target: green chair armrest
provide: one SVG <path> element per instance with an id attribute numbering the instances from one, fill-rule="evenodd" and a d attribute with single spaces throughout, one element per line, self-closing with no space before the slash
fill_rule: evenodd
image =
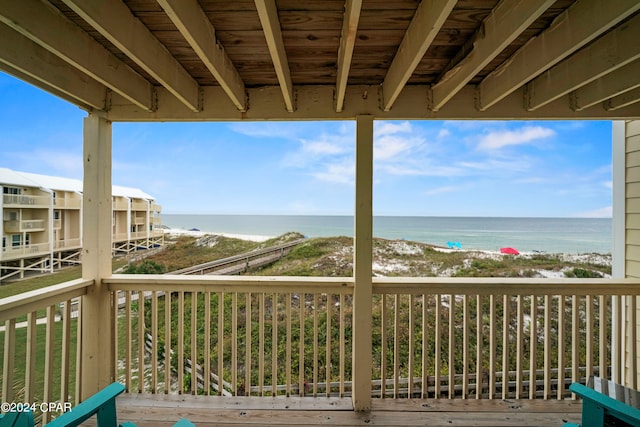
<path id="1" fill-rule="evenodd" d="M 604 422 L 604 413 L 609 414 L 620 420 L 632 425 L 640 425 L 640 410 L 592 389 L 581 384 L 574 383 L 570 385 L 569 390 L 579 396 L 583 399 L 582 420 L 583 427 L 596 426 L 602 426 Z"/>
<path id="2" fill-rule="evenodd" d="M 32 411 L 25 411 L 23 412 L 10 412 L 0 415 L 0 427 L 34 427 L 34 419 Z"/>
<path id="3" fill-rule="evenodd" d="M 116 397 L 126 390 L 123 384 L 115 382 L 101 390 L 67 412 L 61 415 L 46 425 L 46 427 L 73 427 L 77 426 L 94 415 L 97 415 L 97 423 L 98 427 L 117 427 L 116 402 Z"/>

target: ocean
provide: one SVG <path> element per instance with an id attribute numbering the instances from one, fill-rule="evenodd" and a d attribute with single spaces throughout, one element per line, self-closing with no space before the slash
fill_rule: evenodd
<path id="1" fill-rule="evenodd" d="M 512 247 L 522 252 L 540 251 L 550 253 L 612 253 L 612 220 L 607 218 L 520 218 L 492 217 L 430 217 L 408 216 L 374 216 L 374 236 L 389 239 L 402 239 L 446 246 L 448 242 L 459 242 L 462 249 L 475 249 L 497 251 L 502 247 Z M 353 236 L 353 216 L 279 215 L 204 215 L 162 214 L 162 224 L 168 227 L 188 230 L 194 228 L 207 232 L 265 236 L 277 236 L 293 230 L 309 237 Z"/>

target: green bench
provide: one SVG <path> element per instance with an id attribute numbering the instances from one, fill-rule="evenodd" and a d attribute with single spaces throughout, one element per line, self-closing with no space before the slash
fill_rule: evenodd
<path id="1" fill-rule="evenodd" d="M 129 422 L 118 424 L 117 420 L 116 405 L 116 397 L 126 390 L 122 384 L 115 382 L 106 387 L 90 397 L 69 411 L 62 414 L 50 422 L 44 427 L 73 427 L 78 426 L 85 421 L 95 415 L 97 419 L 97 427 L 135 427 L 135 424 Z M 29 412 L 10 412 L 0 416 L 0 427 L 34 427 L 34 422 L 33 414 Z M 194 427 L 195 425 L 186 419 L 182 418 L 173 427 Z"/>
<path id="2" fill-rule="evenodd" d="M 631 426 L 640 426 L 640 392 L 605 379 L 597 377 L 590 377 L 587 386 L 577 383 L 570 384 L 569 390 L 574 393 L 582 399 L 582 424 L 565 423 L 563 427 L 574 427 Z"/>

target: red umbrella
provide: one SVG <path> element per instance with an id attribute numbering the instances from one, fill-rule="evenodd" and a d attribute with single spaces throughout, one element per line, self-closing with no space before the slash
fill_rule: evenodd
<path id="1" fill-rule="evenodd" d="M 500 248 L 500 252 L 505 254 L 518 255 L 519 255 L 519 251 L 514 248 L 508 247 L 502 247 L 504 248 Z"/>

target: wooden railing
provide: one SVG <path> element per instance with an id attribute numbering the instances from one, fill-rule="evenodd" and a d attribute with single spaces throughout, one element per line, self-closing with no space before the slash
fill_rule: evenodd
<path id="1" fill-rule="evenodd" d="M 1 402 L 17 402 L 34 404 L 37 409 L 41 403 L 60 402 L 76 402 L 79 395 L 76 388 L 80 382 L 80 326 L 77 319 L 78 312 L 81 308 L 78 297 L 85 295 L 92 282 L 80 279 L 6 298 L 0 299 L 0 336 L 2 344 L 2 369 L 1 373 L 2 389 Z M 44 422 L 48 421 L 56 413 L 35 411 L 38 418 L 41 414 Z"/>
<path id="2" fill-rule="evenodd" d="M 599 280 L 400 278 L 374 278 L 372 396 L 388 397 L 523 399 L 570 397 L 568 385 L 595 373 L 610 378 L 614 355 L 611 345 L 612 318 L 612 304 L 621 305 L 621 295 L 637 295 L 637 287 L 626 281 Z M 132 391 L 158 393 L 168 392 L 242 395 L 319 395 L 348 396 L 351 390 L 352 278 L 280 278 L 201 276 L 115 276 L 105 280 L 120 302 L 116 320 L 119 368 L 117 375 Z M 145 294 L 144 305 L 136 299 Z M 145 354 L 145 339 L 150 349 Z M 190 369 L 195 362 L 196 374 Z"/>

